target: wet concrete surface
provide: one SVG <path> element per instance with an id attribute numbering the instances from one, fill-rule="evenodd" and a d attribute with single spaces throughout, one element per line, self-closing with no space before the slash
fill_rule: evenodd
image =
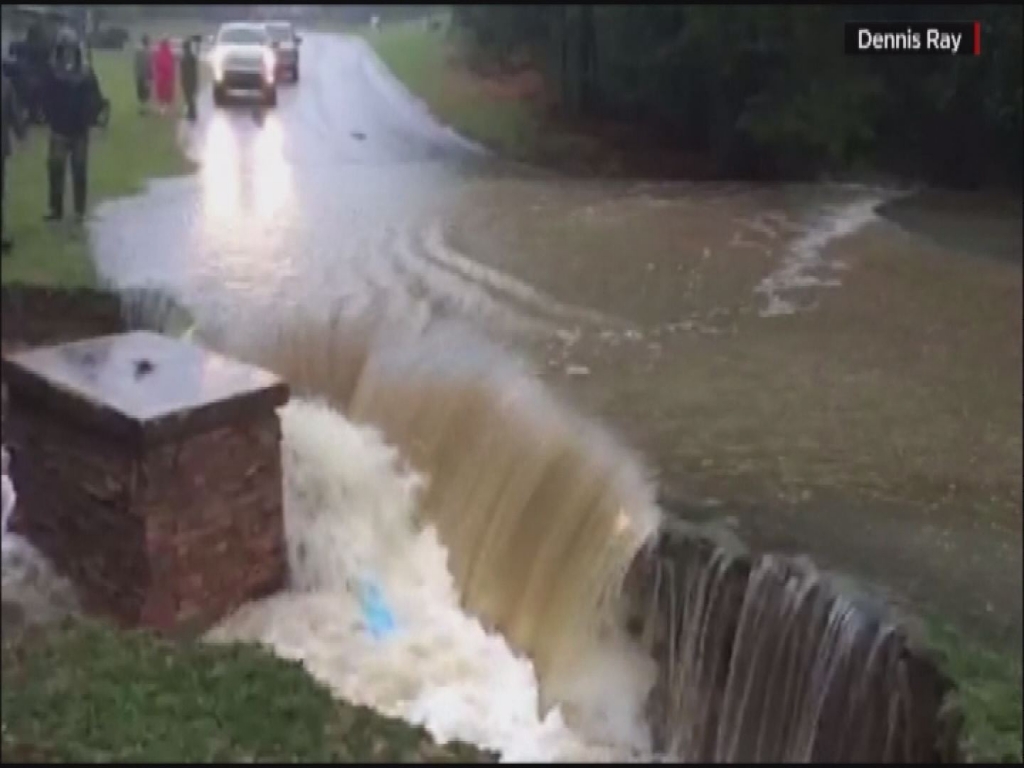
<path id="1" fill-rule="evenodd" d="M 199 123 L 182 130 L 200 169 L 195 177 L 154 183 L 144 195 L 105 205 L 91 231 L 102 274 L 117 285 L 158 284 L 172 289 L 206 326 L 259 336 L 280 316 L 297 311 L 327 320 L 340 311 L 382 306 L 400 314 L 462 320 L 518 347 L 574 405 L 607 421 L 649 456 L 667 494 L 711 515 L 733 516 L 742 534 L 756 545 L 806 551 L 831 566 L 880 582 L 892 591 L 1002 640 L 1021 636 L 1021 268 L 1019 259 L 971 259 L 971 225 L 1006 252 L 1005 232 L 1020 231 L 1020 213 L 981 203 L 988 215 L 962 226 L 956 239 L 941 234 L 950 210 L 917 207 L 898 225 L 877 214 L 897 193 L 858 186 L 571 181 L 500 162 L 433 121 L 359 40 L 311 34 L 305 41 L 303 81 L 280 89 L 277 109 L 242 106 L 214 111 L 209 92 L 201 98 Z"/>

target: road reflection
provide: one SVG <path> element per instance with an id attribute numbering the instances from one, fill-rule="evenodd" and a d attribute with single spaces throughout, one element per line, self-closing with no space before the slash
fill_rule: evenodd
<path id="1" fill-rule="evenodd" d="M 279 116 L 270 113 L 251 125 L 240 125 L 241 115 L 218 111 L 211 118 L 200 149 L 203 188 L 203 213 L 207 225 L 215 227 L 256 217 L 260 220 L 285 213 L 295 204 L 295 189 L 292 169 L 285 155 L 285 134 Z"/>
<path id="2" fill-rule="evenodd" d="M 285 137 L 280 118 L 276 113 L 266 116 L 253 144 L 251 177 L 254 189 L 255 205 L 257 213 L 261 215 L 272 215 L 288 209 L 294 205 L 294 187 L 291 166 L 284 154 Z"/>
<path id="3" fill-rule="evenodd" d="M 239 139 L 225 114 L 218 111 L 210 120 L 200 154 L 204 193 L 201 198 L 203 202 L 203 216 L 207 223 L 223 223 L 231 220 L 241 210 L 241 165 Z"/>

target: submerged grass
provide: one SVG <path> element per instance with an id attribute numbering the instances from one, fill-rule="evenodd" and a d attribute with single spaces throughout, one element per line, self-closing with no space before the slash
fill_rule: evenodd
<path id="1" fill-rule="evenodd" d="M 475 762 L 489 757 L 463 745 L 437 746 L 422 729 L 383 717 L 367 709 L 338 702 L 297 663 L 281 660 L 260 647 L 240 645 L 208 645 L 195 641 L 173 642 L 145 632 L 123 632 L 94 621 L 73 621 L 58 627 L 24 630 L 3 641 L 2 762 L 72 761 L 76 762 Z"/>
<path id="2" fill-rule="evenodd" d="M 15 249 L 3 260 L 2 283 L 24 283 L 67 286 L 87 286 L 95 283 L 96 275 L 90 257 L 86 230 L 70 223 L 72 203 L 69 177 L 65 194 L 65 212 L 70 220 L 56 225 L 43 222 L 47 207 L 47 182 L 46 161 L 48 134 L 44 127 L 32 126 L 25 142 L 18 144 L 8 161 L 4 229 L 15 240 Z M 179 175 L 192 168 L 179 145 L 176 132 L 177 120 L 171 117 L 142 116 L 137 113 L 132 72 L 132 52 L 94 51 L 94 65 L 104 93 L 112 104 L 108 128 L 92 130 L 89 150 L 88 195 L 90 210 L 105 200 L 138 192 L 147 179 Z"/>

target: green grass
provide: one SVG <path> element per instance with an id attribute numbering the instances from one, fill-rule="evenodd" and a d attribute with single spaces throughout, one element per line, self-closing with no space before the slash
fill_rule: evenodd
<path id="1" fill-rule="evenodd" d="M 1022 718 L 1024 714 L 1024 700 L 1022 696 L 1022 657 L 993 652 L 972 642 L 944 622 L 933 618 L 926 623 L 926 641 L 939 655 L 942 668 L 957 683 L 959 700 L 964 716 L 963 746 L 966 755 L 974 762 L 1021 763 L 1024 759 L 1022 743 Z"/>
<path id="2" fill-rule="evenodd" d="M 121 632 L 95 622 L 73 622 L 57 628 L 27 630 L 3 641 L 2 729 L 3 761 L 160 762 L 238 762 L 261 761 L 302 762 L 472 762 L 483 755 L 462 745 L 439 747 L 420 729 L 377 715 L 370 710 L 337 702 L 296 663 L 284 661 L 253 645 L 207 645 L 192 641 L 174 642 L 141 632 Z"/>
<path id="3" fill-rule="evenodd" d="M 90 145 L 88 194 L 90 210 L 106 199 L 139 192 L 147 179 L 177 175 L 187 172 L 191 167 L 176 140 L 176 119 L 137 115 L 132 72 L 131 50 L 120 52 L 94 52 L 94 64 L 104 93 L 111 102 L 111 114 L 108 128 L 93 130 Z M 47 185 L 46 164 L 47 132 L 45 128 L 32 126 L 26 141 L 17 145 L 7 168 L 7 199 L 5 207 L 5 232 L 15 240 L 15 249 L 3 260 L 2 277 L 4 284 L 17 282 L 66 286 L 94 285 L 96 276 L 90 256 L 87 233 L 69 222 L 55 225 L 43 223 L 42 218 L 47 210 Z M 72 211 L 69 177 L 65 193 L 65 213 Z"/>
<path id="4" fill-rule="evenodd" d="M 461 134 L 503 155 L 527 160 L 536 154 L 540 133 L 540 123 L 532 106 L 519 100 L 490 95 L 473 87 L 475 79 L 457 64 L 458 49 L 447 37 L 447 24 L 436 30 L 427 29 L 422 23 L 398 23 L 383 26 L 378 32 L 365 28 L 358 30 L 397 78 L 414 94 L 423 100 L 441 122 L 452 127 Z"/>

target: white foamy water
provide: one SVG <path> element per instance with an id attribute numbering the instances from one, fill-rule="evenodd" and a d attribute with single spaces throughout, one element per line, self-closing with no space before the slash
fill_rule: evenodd
<path id="1" fill-rule="evenodd" d="M 0 540 L 0 573 L 2 577 L 0 588 L 5 603 L 16 605 L 21 609 L 26 621 L 33 623 L 48 623 L 79 612 L 77 597 L 72 584 L 55 571 L 51 563 L 24 538 L 6 530 L 6 522 Z"/>
<path id="2" fill-rule="evenodd" d="M 652 665 L 621 640 L 606 643 L 580 676 L 569 708 L 575 728 L 568 725 L 560 707 L 541 713 L 538 682 L 531 662 L 513 652 L 504 638 L 461 610 L 444 549 L 433 527 L 420 527 L 416 520 L 416 499 L 423 482 L 373 430 L 353 425 L 322 404 L 293 401 L 282 410 L 285 513 L 291 581 L 288 591 L 245 607 L 209 633 L 213 641 L 241 640 L 265 643 L 281 656 L 299 661 L 339 697 L 425 727 L 441 744 L 455 738 L 497 752 L 506 761 L 593 761 L 642 758 L 649 744 L 642 706 L 653 679 Z M 394 616 L 394 633 L 377 640 L 370 631 L 360 603 L 360 582 L 376 582 Z"/>
<path id="3" fill-rule="evenodd" d="M 285 522 L 290 582 L 286 591 L 243 607 L 207 634 L 211 642 L 247 641 L 264 644 L 281 657 L 296 660 L 340 698 L 423 727 L 441 744 L 455 739 L 493 751 L 509 762 L 644 760 L 650 750 L 643 706 L 653 681 L 654 665 L 620 637 L 611 637 L 584 660 L 565 705 L 541 712 L 539 685 L 532 662 L 513 651 L 503 637 L 461 610 L 444 548 L 432 526 L 419 526 L 416 517 L 417 496 L 424 483 L 372 429 L 356 426 L 323 404 L 294 400 L 282 409 Z M 5 599 L 20 604 L 34 621 L 47 621 L 77 610 L 72 588 L 26 540 L 5 530 L 3 534 L 3 591 Z M 378 585 L 396 624 L 392 634 L 375 638 L 360 600 L 360 585 L 369 582 Z"/>
<path id="4" fill-rule="evenodd" d="M 794 291 L 815 287 L 836 287 L 840 285 L 837 275 L 846 266 L 840 262 L 825 260 L 824 250 L 831 242 L 853 234 L 877 218 L 877 207 L 888 199 L 880 194 L 848 204 L 835 207 L 813 224 L 806 232 L 791 243 L 781 265 L 755 287 L 754 292 L 766 298 L 767 304 L 759 312 L 761 318 L 795 314 L 797 307 L 790 297 Z"/>

